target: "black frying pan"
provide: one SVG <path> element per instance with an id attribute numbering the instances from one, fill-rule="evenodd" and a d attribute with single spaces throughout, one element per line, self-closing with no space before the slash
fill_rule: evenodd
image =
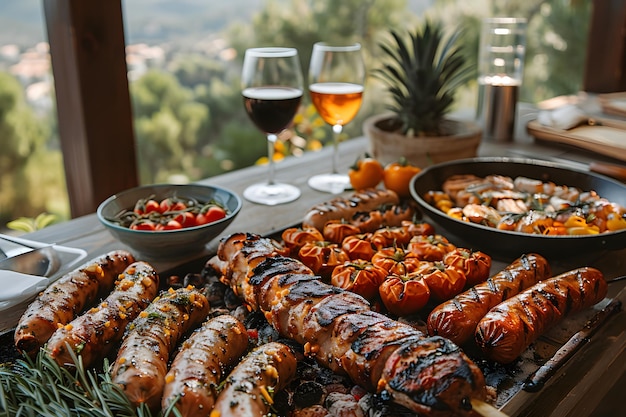
<path id="1" fill-rule="evenodd" d="M 548 236 L 527 234 L 519 232 L 503 231 L 477 224 L 460 221 L 448 216 L 425 201 L 422 197 L 430 190 L 441 190 L 443 182 L 449 177 L 456 174 L 472 174 L 482 177 L 493 174 L 514 177 L 523 176 L 544 181 L 551 181 L 559 185 L 575 186 L 584 191 L 594 190 L 602 197 L 626 207 L 626 185 L 602 175 L 571 169 L 555 163 L 529 159 L 521 159 L 500 157 L 476 158 L 443 163 L 426 168 L 414 177 L 411 183 L 411 193 L 425 214 L 436 224 L 471 245 L 473 249 L 506 256 L 516 257 L 524 253 L 535 252 L 545 256 L 556 257 L 576 256 L 578 254 L 626 248 L 626 230 L 595 235 L 575 236 Z"/>

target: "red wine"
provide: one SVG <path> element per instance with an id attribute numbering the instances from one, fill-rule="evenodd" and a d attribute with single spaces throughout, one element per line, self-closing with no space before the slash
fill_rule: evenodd
<path id="1" fill-rule="evenodd" d="M 276 134 L 288 127 L 297 111 L 303 94 L 302 90 L 286 87 L 267 86 L 269 87 L 263 87 L 247 88 L 243 90 L 244 105 L 248 115 L 257 127 L 264 132 Z"/>

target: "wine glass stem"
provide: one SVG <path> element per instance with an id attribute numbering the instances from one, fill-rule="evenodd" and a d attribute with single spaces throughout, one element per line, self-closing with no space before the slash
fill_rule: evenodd
<path id="1" fill-rule="evenodd" d="M 275 177 L 274 155 L 275 151 L 275 144 L 277 140 L 277 135 L 273 134 L 267 134 L 268 154 L 268 159 L 269 173 L 268 184 L 272 186 L 275 182 L 274 176 Z"/>
<path id="2" fill-rule="evenodd" d="M 332 173 L 337 175 L 338 171 L 338 162 L 339 152 L 338 150 L 340 135 L 342 131 L 342 125 L 337 124 L 332 126 L 333 134 L 333 145 L 332 168 Z"/>

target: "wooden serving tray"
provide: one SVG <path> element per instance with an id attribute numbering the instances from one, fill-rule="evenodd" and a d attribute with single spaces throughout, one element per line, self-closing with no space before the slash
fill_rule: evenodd
<path id="1" fill-rule="evenodd" d="M 567 130 L 559 129 L 543 125 L 536 120 L 530 121 L 527 125 L 527 130 L 529 134 L 538 139 L 546 141 L 557 142 L 577 147 L 625 161 L 626 161 L 626 122 L 607 119 L 595 119 L 598 124 L 590 125 L 583 125 Z"/>

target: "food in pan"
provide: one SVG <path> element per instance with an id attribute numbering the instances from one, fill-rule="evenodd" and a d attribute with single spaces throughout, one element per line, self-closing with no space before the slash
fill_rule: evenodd
<path id="1" fill-rule="evenodd" d="M 547 260 L 538 254 L 524 254 L 505 268 L 483 282 L 478 284 L 435 307 L 428 316 L 427 321 L 428 334 L 439 335 L 447 338 L 460 345 L 464 344 L 473 338 L 478 323 L 487 313 L 493 307 L 510 297 L 546 278 L 551 277 L 551 270 Z"/>
<path id="2" fill-rule="evenodd" d="M 80 353 L 84 366 L 89 367 L 106 357 L 121 339 L 126 326 L 140 314 L 156 296 L 159 290 L 159 276 L 151 265 L 140 261 L 130 265 L 117 278 L 114 290 L 98 305 L 90 309 L 69 323 L 60 327 L 53 333 L 46 346 L 47 353 L 61 365 L 71 365 L 73 361 L 70 349 L 76 354 Z"/>
<path id="3" fill-rule="evenodd" d="M 186 332 L 196 327 L 206 318 L 209 311 L 209 303 L 203 293 L 194 288 L 183 288 L 176 290 L 166 291 L 159 296 L 129 324 L 111 370 L 112 382 L 119 385 L 132 404 L 137 405 L 145 404 L 151 409 L 157 409 L 161 403 L 169 359 L 179 341 Z"/>
<path id="4" fill-rule="evenodd" d="M 14 340 L 17 350 L 34 357 L 57 329 L 58 327 L 66 325 L 84 310 L 111 291 L 118 276 L 129 265 L 135 261 L 133 255 L 128 252 L 119 250 L 111 252 L 89 262 L 63 276 L 41 293 L 28 307 L 20 319 L 16 327 Z"/>
<path id="5" fill-rule="evenodd" d="M 592 306 L 602 300 L 607 295 L 607 283 L 599 270 L 587 267 L 573 270 L 540 282 L 514 296 L 493 308 L 478 323 L 475 336 L 477 343 L 487 358 L 502 363 L 509 363 L 516 359 L 531 343 L 566 316 Z"/>
<path id="6" fill-rule="evenodd" d="M 626 209 L 620 205 L 600 196 L 593 190 L 584 191 L 576 188 L 524 177 L 513 178 L 505 176 L 493 175 L 482 177 L 470 174 L 450 176 L 442 185 L 442 190 L 431 190 L 424 195 L 424 200 L 454 218 L 498 229 L 523 233 L 555 236 L 560 235 L 591 235 L 626 229 Z"/>
<path id="7" fill-rule="evenodd" d="M 333 371 L 347 374 L 354 382 L 371 391 L 385 391 L 393 401 L 415 412 L 436 416 L 471 415 L 471 399 L 484 400 L 486 393 L 485 382 L 482 372 L 454 343 L 440 337 L 428 337 L 408 324 L 404 324 L 372 311 L 368 302 L 360 296 L 325 283 L 312 274 L 302 273 L 303 269 L 299 261 L 282 256 L 273 249 L 277 246 L 268 239 L 248 233 L 236 233 L 222 240 L 218 249 L 219 260 L 212 263 L 223 273 L 223 278 L 247 304 L 261 310 L 272 326 L 283 336 L 293 339 L 304 346 L 305 353 Z"/>
<path id="8" fill-rule="evenodd" d="M 219 392 L 221 382 L 224 376 L 248 350 L 248 334 L 243 324 L 233 316 L 225 314 L 206 320 L 200 328 L 196 329 L 190 337 L 182 343 L 182 347 L 175 357 L 166 376 L 161 409 L 166 410 L 173 404 L 184 417 L 200 417 L 207 416 L 213 408 Z"/>

